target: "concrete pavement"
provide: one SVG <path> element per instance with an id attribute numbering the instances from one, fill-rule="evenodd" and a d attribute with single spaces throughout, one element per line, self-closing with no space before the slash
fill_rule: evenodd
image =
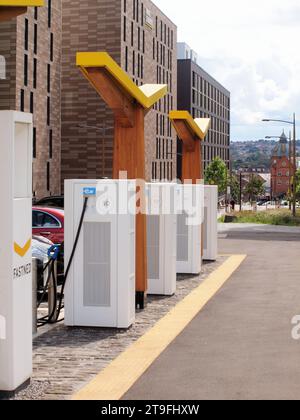
<path id="1" fill-rule="evenodd" d="M 219 243 L 221 253 L 248 254 L 247 259 L 189 325 L 161 355 L 135 384 L 123 398 L 127 400 L 213 399 L 300 399 L 300 341 L 294 341 L 291 337 L 291 319 L 300 312 L 300 236 L 297 229 L 290 231 L 270 231 L 264 232 L 262 226 L 257 230 L 245 225 L 233 230 L 228 227 Z"/>

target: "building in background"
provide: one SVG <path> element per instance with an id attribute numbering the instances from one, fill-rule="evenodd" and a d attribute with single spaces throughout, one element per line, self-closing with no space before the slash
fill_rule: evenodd
<path id="1" fill-rule="evenodd" d="M 183 42 L 178 42 L 177 45 L 177 59 L 189 59 L 198 64 L 198 55 L 194 50 L 193 51 L 189 45 Z"/>
<path id="2" fill-rule="evenodd" d="M 211 118 L 211 127 L 205 141 L 203 143 L 203 157 L 204 169 L 217 156 L 224 160 L 229 168 L 230 162 L 230 92 L 226 89 L 199 66 L 194 58 L 185 58 L 189 55 L 193 57 L 193 53 L 186 44 L 180 44 L 178 51 L 178 84 L 177 88 L 178 96 L 177 104 L 178 110 L 186 110 L 190 112 L 194 118 Z M 177 172 L 179 178 L 181 170 L 181 149 L 182 145 L 178 141 Z"/>
<path id="3" fill-rule="evenodd" d="M 287 137 L 283 131 L 279 141 L 273 150 L 272 154 L 271 163 L 271 190 L 273 198 L 279 198 L 287 195 L 290 189 L 291 177 L 291 173 L 293 170 L 293 168 L 289 158 L 289 146 Z"/>
<path id="4" fill-rule="evenodd" d="M 146 161 L 146 180 L 172 179 L 176 174 L 176 137 L 168 117 L 169 111 L 176 105 L 177 91 L 177 64 L 176 60 L 177 36 L 177 27 L 149 0 L 87 0 L 83 2 L 79 0 L 63 0 L 63 9 L 62 118 L 62 179 L 111 177 L 113 160 L 113 115 L 93 88 L 89 85 L 75 65 L 76 52 L 105 51 L 129 74 L 137 85 L 148 83 L 168 84 L 169 94 L 158 103 L 154 110 L 150 111 L 145 121 Z"/>
<path id="5" fill-rule="evenodd" d="M 47 195 L 59 193 L 61 185 L 60 174 L 60 80 L 61 58 L 61 0 L 46 0 L 44 7 L 29 8 L 27 13 L 9 21 L 0 23 L 0 51 L 1 63 L 0 90 L 0 110 L 15 110 L 33 113 L 33 194 L 38 198 Z"/>

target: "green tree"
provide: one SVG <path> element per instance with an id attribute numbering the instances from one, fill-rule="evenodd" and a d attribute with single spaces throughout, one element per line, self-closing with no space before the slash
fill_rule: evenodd
<path id="1" fill-rule="evenodd" d="M 228 184 L 230 187 L 231 191 L 231 195 L 232 197 L 235 202 L 239 202 L 240 198 L 240 186 L 238 178 L 237 179 L 236 175 L 232 175 L 228 177 Z"/>
<path id="2" fill-rule="evenodd" d="M 295 177 L 296 185 L 296 195 L 297 199 L 300 199 L 300 169 L 298 169 L 296 173 L 296 179 Z"/>
<path id="3" fill-rule="evenodd" d="M 264 181 L 259 177 L 253 175 L 248 183 L 245 187 L 244 190 L 245 194 L 248 194 L 251 201 L 252 202 L 259 196 L 263 194 L 264 194 L 265 190 Z"/>
<path id="4" fill-rule="evenodd" d="M 219 193 L 224 193 L 226 190 L 227 182 L 227 178 L 228 174 L 227 167 L 224 161 L 218 157 L 216 157 L 208 166 L 206 169 L 205 174 L 205 183 L 209 185 L 217 185 L 219 189 Z"/>

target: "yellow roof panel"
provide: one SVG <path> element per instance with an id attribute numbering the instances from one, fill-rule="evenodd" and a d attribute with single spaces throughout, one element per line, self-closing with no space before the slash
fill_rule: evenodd
<path id="1" fill-rule="evenodd" d="M 21 7 L 44 6 L 45 2 L 45 0 L 0 0 L 0 6 L 4 6 L 9 7 L 9 6 L 14 7 Z"/>
<path id="2" fill-rule="evenodd" d="M 89 80 L 88 70 L 86 69 L 93 67 L 105 68 L 116 81 L 121 85 L 124 90 L 142 106 L 146 109 L 151 108 L 156 102 L 167 94 L 168 90 L 167 85 L 151 84 L 146 84 L 140 87 L 135 84 L 125 71 L 123 71 L 119 65 L 114 61 L 108 53 L 104 52 L 78 52 L 76 59 L 76 64 Z"/>
<path id="3" fill-rule="evenodd" d="M 192 132 L 196 134 L 201 140 L 204 140 L 205 136 L 206 136 L 210 126 L 210 119 L 208 118 L 198 118 L 194 120 L 191 115 L 188 111 L 171 111 L 169 115 L 170 120 L 172 121 L 177 120 L 184 120 Z"/>

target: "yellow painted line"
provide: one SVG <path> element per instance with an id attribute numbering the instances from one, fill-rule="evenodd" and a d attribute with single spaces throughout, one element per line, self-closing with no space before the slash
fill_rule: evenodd
<path id="1" fill-rule="evenodd" d="M 188 325 L 238 268 L 246 258 L 246 255 L 232 255 L 201 284 L 198 288 L 193 291 L 175 307 L 150 330 L 113 361 L 109 366 L 99 373 L 97 377 L 81 390 L 73 396 L 72 400 L 120 400 L 125 394 L 145 372 L 160 355 Z"/>

